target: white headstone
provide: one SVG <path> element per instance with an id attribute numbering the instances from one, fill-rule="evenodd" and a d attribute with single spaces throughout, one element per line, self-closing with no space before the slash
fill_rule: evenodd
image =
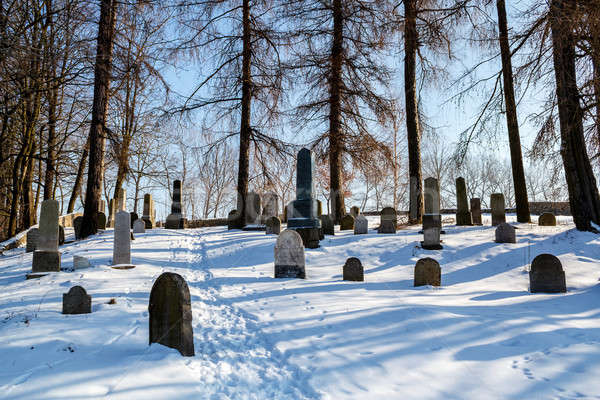
<path id="1" fill-rule="evenodd" d="M 305 278 L 305 261 L 304 246 L 301 235 L 293 230 L 285 230 L 278 236 L 274 250 L 275 278 Z"/>
<path id="2" fill-rule="evenodd" d="M 114 238 L 113 259 L 113 265 L 127 264 L 131 264 L 131 249 L 130 214 L 125 211 L 117 211 L 115 218 Z"/>
<path id="3" fill-rule="evenodd" d="M 137 219 L 133 224 L 133 233 L 145 233 L 145 222 L 141 219 Z"/>

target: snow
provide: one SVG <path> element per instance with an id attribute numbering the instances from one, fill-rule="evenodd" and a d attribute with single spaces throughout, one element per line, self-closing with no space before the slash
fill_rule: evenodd
<path id="1" fill-rule="evenodd" d="M 600 238 L 595 234 L 576 231 L 569 217 L 559 217 L 557 228 L 516 223 L 518 244 L 495 244 L 489 215 L 484 215 L 484 227 L 444 226 L 443 251 L 420 250 L 418 227 L 399 230 L 394 236 L 374 233 L 378 218 L 369 216 L 370 234 L 356 235 L 347 230 L 325 238 L 319 249 L 306 249 L 307 279 L 273 279 L 273 250 L 277 236 L 258 231 L 227 231 L 225 227 L 178 230 L 153 229 L 137 235 L 132 247 L 133 270 L 116 270 L 109 267 L 112 254 L 112 230 L 61 247 L 63 268 L 71 267 L 74 254 L 90 258 L 93 268 L 51 274 L 36 280 L 25 280 L 25 274 L 31 270 L 31 255 L 22 248 L 6 251 L 0 258 L 0 353 L 3 367 L 0 371 L 0 399 L 135 398 L 246 399 L 447 399 L 600 398 L 600 267 Z M 181 274 L 188 282 L 192 301 L 195 357 L 183 357 L 175 350 L 156 344 L 148 346 L 148 300 L 153 281 L 165 270 Z M 567 294 L 529 294 L 527 270 L 535 255 L 551 252 L 560 259 L 566 272 Z M 442 269 L 442 287 L 412 287 L 415 262 L 426 255 L 438 260 Z M 82 285 L 92 297 L 92 315 L 62 315 L 62 294 L 75 285 Z M 365 268 L 365 282 L 342 282 L 342 264 L 351 256 L 360 258 Z"/>

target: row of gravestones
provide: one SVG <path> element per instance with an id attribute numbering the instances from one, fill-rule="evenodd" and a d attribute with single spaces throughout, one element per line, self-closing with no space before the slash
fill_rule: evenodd
<path id="1" fill-rule="evenodd" d="M 158 343 L 176 349 L 184 356 L 195 356 L 194 348 L 192 322 L 192 314 L 190 296 L 188 285 L 180 275 L 173 273 L 167 272 L 160 275 L 153 284 L 150 296 L 148 309 L 149 313 L 149 344 Z M 63 295 L 62 314 L 86 314 L 92 312 L 92 298 L 82 286 L 75 286 Z M 115 223 L 118 224 L 119 217 L 117 212 Z"/>

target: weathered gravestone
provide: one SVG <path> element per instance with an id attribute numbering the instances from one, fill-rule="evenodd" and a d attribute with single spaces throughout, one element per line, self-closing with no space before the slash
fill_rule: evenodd
<path id="1" fill-rule="evenodd" d="M 442 226 L 440 210 L 440 192 L 438 180 L 432 177 L 429 177 L 424 180 L 424 204 L 423 229 L 423 233 L 430 228 L 441 228 Z"/>
<path id="2" fill-rule="evenodd" d="M 130 212 L 130 226 L 132 230 L 134 222 L 138 220 L 139 219 L 138 214 L 134 212 Z"/>
<path id="3" fill-rule="evenodd" d="M 89 268 L 92 266 L 88 258 L 82 256 L 74 255 L 73 258 L 73 270 L 75 270 Z"/>
<path id="4" fill-rule="evenodd" d="M 263 209 L 262 216 L 265 221 L 270 217 L 279 217 L 278 203 L 279 205 L 279 199 L 276 193 L 269 192 L 263 195 L 264 205 Z"/>
<path id="5" fill-rule="evenodd" d="M 176 273 L 167 272 L 160 275 L 154 283 L 151 291 L 149 303 L 149 344 L 158 343 L 177 350 L 184 356 L 194 356 L 194 349 L 192 319 L 192 313 L 189 289 L 185 280 Z"/>
<path id="6" fill-rule="evenodd" d="M 63 294 L 62 314 L 82 314 L 91 313 L 91 296 L 87 294 L 84 288 L 80 286 L 73 286 L 68 292 Z"/>
<path id="7" fill-rule="evenodd" d="M 32 252 L 36 250 L 39 237 L 39 229 L 37 228 L 32 228 L 27 231 L 26 238 L 26 252 Z"/>
<path id="8" fill-rule="evenodd" d="M 490 200 L 492 219 L 492 226 L 496 226 L 502 223 L 506 222 L 505 209 L 505 204 L 504 195 L 501 193 L 495 193 L 490 195 Z"/>
<path id="9" fill-rule="evenodd" d="M 473 224 L 471 214 L 468 208 L 468 202 L 467 197 L 466 186 L 464 178 L 460 177 L 456 179 L 457 210 L 456 217 L 456 225 L 460 226 L 471 225 Z"/>
<path id="10" fill-rule="evenodd" d="M 441 231 L 440 227 L 433 224 L 427 224 L 431 226 L 426 227 L 423 231 L 424 239 L 421 243 L 421 248 L 428 250 L 440 250 L 444 247 L 439 243 L 441 243 L 440 236 Z M 435 215 L 423 215 L 424 222 L 426 218 L 433 218 L 438 217 Z"/>
<path id="11" fill-rule="evenodd" d="M 383 234 L 395 234 L 397 227 L 397 214 L 395 209 L 391 207 L 386 207 L 381 210 L 380 215 L 380 224 L 378 229 L 378 233 Z"/>
<path id="12" fill-rule="evenodd" d="M 250 225 L 250 228 L 260 226 L 262 221 L 260 220 L 261 214 L 261 198 L 259 194 L 253 191 L 247 193 L 245 208 L 245 226 Z M 238 209 L 241 209 L 241 205 L 238 205 Z"/>
<path id="13" fill-rule="evenodd" d="M 549 254 L 541 254 L 535 257 L 531 265 L 531 269 L 529 273 L 530 283 L 530 293 L 536 293 L 540 292 L 549 293 L 562 293 L 566 292 L 566 281 L 565 274 L 560 261 L 556 256 Z"/>
<path id="14" fill-rule="evenodd" d="M 474 198 L 470 199 L 470 207 L 473 225 L 482 225 L 481 205 L 481 201 L 480 198 Z"/>
<path id="15" fill-rule="evenodd" d="M 516 231 L 513 226 L 504 222 L 497 225 L 495 233 L 495 242 L 500 243 L 516 243 Z"/>
<path id="16" fill-rule="evenodd" d="M 83 220 L 83 216 L 77 216 L 73 221 L 73 226 L 75 239 L 77 240 L 81 239 L 81 232 Z"/>
<path id="17" fill-rule="evenodd" d="M 96 217 L 97 228 L 100 229 L 106 229 L 106 215 L 102 212 L 97 212 Z"/>
<path id="18" fill-rule="evenodd" d="M 352 215 L 348 214 L 345 214 L 340 221 L 340 230 L 352 230 L 354 229 L 355 219 Z"/>
<path id="19" fill-rule="evenodd" d="M 315 167 L 314 155 L 308 149 L 303 148 L 299 152 L 297 157 L 296 198 L 290 210 L 288 210 L 288 221 L 287 225 L 288 229 L 293 229 L 299 233 L 306 248 L 315 248 L 319 247 L 321 223 L 318 217 L 318 203 L 314 196 L 315 191 L 314 187 Z"/>
<path id="20" fill-rule="evenodd" d="M 422 219 L 423 223 L 423 232 L 428 229 L 431 228 L 439 228 L 441 232 L 441 228 L 442 225 L 441 220 L 441 214 L 424 214 Z"/>
<path id="21" fill-rule="evenodd" d="M 39 222 L 39 235 L 36 249 L 33 253 L 32 268 L 32 273 L 27 275 L 27 279 L 43 276 L 45 272 L 56 272 L 60 271 L 61 259 L 61 255 L 58 249 L 59 236 L 58 211 L 58 201 L 50 199 L 42 201 Z"/>
<path id="22" fill-rule="evenodd" d="M 321 221 L 323 235 L 333 235 L 335 234 L 333 221 L 329 215 L 325 214 L 325 215 L 318 216 Z"/>
<path id="23" fill-rule="evenodd" d="M 438 262 L 430 257 L 418 260 L 415 267 L 414 274 L 414 287 L 427 285 L 436 286 L 441 286 L 441 269 Z"/>
<path id="24" fill-rule="evenodd" d="M 181 181 L 176 179 L 173 183 L 173 193 L 172 198 L 171 213 L 167 217 L 165 225 L 165 229 L 185 229 L 185 223 L 182 212 L 182 202 L 181 204 L 182 192 Z"/>
<path id="25" fill-rule="evenodd" d="M 305 270 L 305 261 L 304 246 L 300 234 L 294 230 L 286 229 L 278 236 L 274 250 L 274 263 L 275 269 L 274 274 L 275 278 L 300 278 L 304 279 L 306 277 Z"/>
<path id="26" fill-rule="evenodd" d="M 346 261 L 343 267 L 343 280 L 350 281 L 364 281 L 364 270 L 362 265 L 359 259 L 355 257 L 349 257 Z"/>
<path id="27" fill-rule="evenodd" d="M 367 218 L 362 215 L 358 215 L 355 219 L 354 224 L 354 234 L 367 234 L 368 232 L 368 222 Z"/>
<path id="28" fill-rule="evenodd" d="M 236 229 L 238 227 L 237 220 L 239 216 L 237 210 L 231 210 L 228 214 L 227 221 L 228 225 L 228 230 Z"/>
<path id="29" fill-rule="evenodd" d="M 141 220 L 142 219 L 137 219 L 133 224 L 133 233 L 145 233 L 145 228 L 146 226 L 145 221 Z"/>
<path id="30" fill-rule="evenodd" d="M 131 243 L 130 220 L 130 214 L 125 211 L 118 211 L 115 218 L 113 253 L 113 266 L 117 267 L 117 269 L 125 269 L 132 268 L 131 261 Z"/>
<path id="31" fill-rule="evenodd" d="M 144 221 L 146 229 L 150 229 L 154 228 L 155 224 L 153 209 L 154 204 L 153 203 L 153 199 L 151 194 L 144 194 L 143 212 L 142 219 Z"/>
<path id="32" fill-rule="evenodd" d="M 63 245 L 65 242 L 65 234 L 64 229 L 62 225 L 59 225 L 59 245 Z"/>
<path id="33" fill-rule="evenodd" d="M 556 226 L 556 217 L 551 213 L 548 212 L 541 214 L 538 220 L 538 225 L 541 226 Z"/>
<path id="34" fill-rule="evenodd" d="M 351 215 L 356 219 L 357 216 L 360 215 L 360 208 L 356 206 L 352 206 L 350 210 L 350 215 Z"/>
<path id="35" fill-rule="evenodd" d="M 266 221 L 266 234 L 280 234 L 281 228 L 281 222 L 278 217 L 274 216 L 270 216 Z"/>

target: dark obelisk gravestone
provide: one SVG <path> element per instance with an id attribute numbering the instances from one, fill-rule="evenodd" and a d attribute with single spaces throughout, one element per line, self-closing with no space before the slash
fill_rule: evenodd
<path id="1" fill-rule="evenodd" d="M 39 234 L 36 249 L 33 253 L 32 266 L 32 273 L 28 274 L 26 279 L 37 278 L 42 276 L 49 272 L 56 272 L 60 271 L 61 259 L 61 254 L 58 250 L 59 240 L 59 228 L 58 219 L 59 215 L 58 206 L 58 201 L 50 199 L 42 201 L 41 207 L 39 225 Z"/>
<path id="2" fill-rule="evenodd" d="M 192 322 L 192 314 L 190 296 L 188 285 L 182 277 L 175 273 L 167 272 L 160 275 L 154 283 L 150 294 L 149 311 L 149 344 L 158 343 L 176 349 L 184 356 L 194 356 L 194 348 Z"/>
<path id="3" fill-rule="evenodd" d="M 165 225 L 165 229 L 181 229 L 185 228 L 185 222 L 182 213 L 182 207 L 181 200 L 182 196 L 181 189 L 181 180 L 175 180 L 173 184 L 173 193 L 172 200 L 171 213 L 167 217 Z"/>
<path id="4" fill-rule="evenodd" d="M 297 189 L 296 198 L 290 210 L 292 215 L 288 215 L 287 227 L 298 232 L 302 238 L 305 248 L 315 248 L 319 247 L 319 240 L 321 224 L 318 214 L 318 203 L 314 196 L 315 191 L 314 188 L 315 164 L 313 155 L 308 149 L 304 148 L 299 151 L 297 161 Z"/>
<path id="5" fill-rule="evenodd" d="M 457 212 L 456 215 L 456 225 L 461 226 L 468 225 L 472 225 L 472 217 L 468 207 L 469 207 L 467 197 L 466 186 L 464 178 L 460 177 L 456 179 Z"/>

